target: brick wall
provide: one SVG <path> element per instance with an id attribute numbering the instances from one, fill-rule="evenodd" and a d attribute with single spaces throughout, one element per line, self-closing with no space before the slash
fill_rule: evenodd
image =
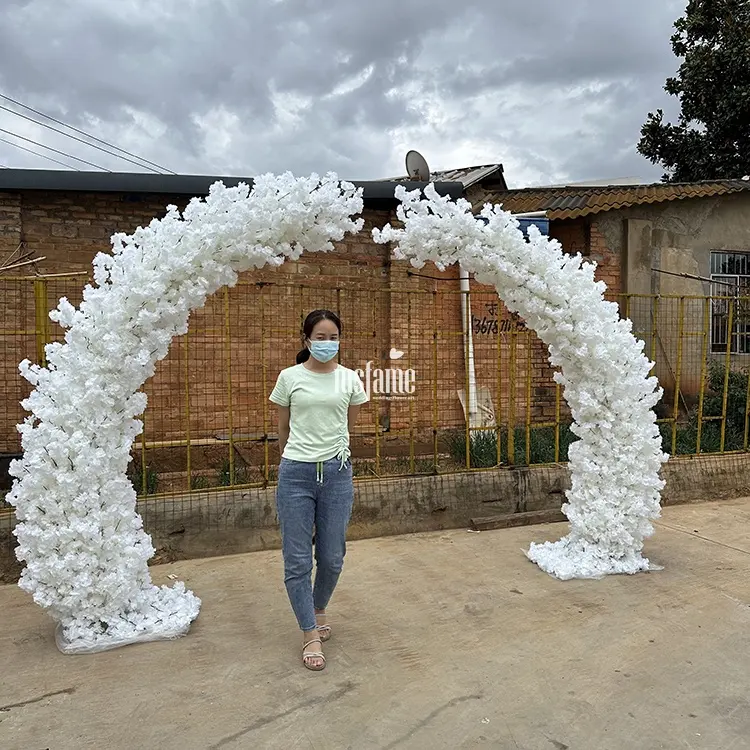
<path id="1" fill-rule="evenodd" d="M 189 432 L 192 442 L 227 436 L 230 427 L 241 440 L 276 432 L 275 409 L 266 399 L 281 368 L 291 365 L 300 346 L 299 333 L 303 317 L 314 307 L 327 307 L 339 312 L 344 324 L 342 363 L 354 368 L 399 366 L 417 373 L 414 400 L 374 399 L 363 411 L 360 423 L 364 432 L 383 426 L 392 434 L 429 436 L 434 428 L 460 427 L 465 423 L 457 391 L 465 388 L 466 375 L 458 273 L 456 266 L 441 272 L 431 265 L 417 271 L 406 263 L 390 260 L 389 248 L 372 242 L 371 229 L 393 219 L 392 212 L 367 210 L 363 232 L 340 243 L 332 254 L 306 254 L 299 262 L 243 274 L 237 287 L 214 294 L 203 309 L 192 313 L 189 334 L 174 341 L 170 354 L 144 388 L 149 397 L 145 435 L 148 442 L 180 441 Z M 39 192 L 0 193 L 0 249 L 5 257 L 23 240 L 26 249 L 46 258 L 37 268 L 45 274 L 89 271 L 95 253 L 109 250 L 109 237 L 116 232 L 129 232 L 164 214 L 167 203 L 185 206 L 186 197 Z M 503 422 L 552 421 L 555 413 L 555 389 L 545 347 L 498 303 L 494 290 L 471 283 L 471 309 L 477 385 L 486 389 Z M 18 449 L 14 426 L 24 415 L 18 404 L 29 388 L 17 373 L 17 363 L 25 357 L 35 360 L 40 333 L 35 316 L 35 284 L 20 278 L 28 269 L 0 277 L 2 316 L 0 323 L 0 453 Z M 49 279 L 36 289 L 47 311 L 64 295 L 77 305 L 86 276 Z M 553 224 L 553 236 L 560 238 L 566 250 L 577 251 L 586 241 L 582 223 Z M 600 235 L 592 229 L 591 254 L 604 258 L 599 272 L 619 279 L 616 260 L 608 257 Z M 62 332 L 49 320 L 47 340 L 61 338 Z M 387 355 L 392 347 L 405 352 L 402 359 L 391 363 Z M 515 386 L 511 395 L 511 360 L 515 361 Z"/>
<path id="2" fill-rule="evenodd" d="M 606 283 L 609 293 L 616 294 L 621 293 L 621 260 L 619 252 L 610 249 L 596 219 L 579 218 L 571 220 L 554 220 L 550 222 L 550 236 L 559 241 L 565 251 L 572 254 L 579 253 L 586 258 L 596 262 L 597 266 L 595 274 L 595 278 Z"/>
<path id="3" fill-rule="evenodd" d="M 590 229 L 590 258 L 597 263 L 596 278 L 605 282 L 610 293 L 617 294 L 622 293 L 621 279 L 622 279 L 620 254 L 611 250 L 608 246 L 605 236 L 600 230 L 597 222 L 593 222 Z"/>
<path id="4" fill-rule="evenodd" d="M 0 192 L 0 261 L 4 260 L 16 250 L 21 240 L 21 197 L 19 193 Z"/>

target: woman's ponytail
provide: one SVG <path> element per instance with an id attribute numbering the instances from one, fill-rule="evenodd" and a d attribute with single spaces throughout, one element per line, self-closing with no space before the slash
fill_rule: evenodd
<path id="1" fill-rule="evenodd" d="M 305 346 L 296 356 L 296 364 L 301 364 L 305 362 L 309 359 L 310 355 L 309 349 Z"/>

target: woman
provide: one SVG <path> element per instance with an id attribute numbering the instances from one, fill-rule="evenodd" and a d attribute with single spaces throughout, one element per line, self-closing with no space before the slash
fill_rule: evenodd
<path id="1" fill-rule="evenodd" d="M 331 629 L 326 620 L 326 609 L 341 572 L 346 549 L 345 540 L 354 496 L 352 468 L 350 460 L 349 437 L 361 405 L 368 400 L 360 379 L 354 371 L 337 364 L 341 323 L 337 315 L 329 310 L 315 310 L 308 315 L 303 326 L 303 348 L 296 357 L 297 364 L 281 371 L 269 399 L 278 405 L 280 458 L 277 491 L 277 508 L 281 532 L 286 587 L 293 610 L 303 634 L 302 660 L 305 667 L 318 672 L 326 666 L 321 644 L 330 638 Z M 316 569 L 314 587 L 312 583 L 313 534 L 314 538 Z"/>

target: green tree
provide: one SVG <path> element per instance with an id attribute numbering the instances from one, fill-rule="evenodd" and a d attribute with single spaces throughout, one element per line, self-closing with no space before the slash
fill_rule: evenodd
<path id="1" fill-rule="evenodd" d="M 685 15 L 675 22 L 671 43 L 674 54 L 683 60 L 676 76 L 667 79 L 664 89 L 680 101 L 680 114 L 676 124 L 665 122 L 662 109 L 650 114 L 642 128 L 637 150 L 651 162 L 660 164 L 667 170 L 661 179 L 668 182 L 685 182 L 702 180 L 741 178 L 750 173 L 750 0 L 690 0 Z"/>

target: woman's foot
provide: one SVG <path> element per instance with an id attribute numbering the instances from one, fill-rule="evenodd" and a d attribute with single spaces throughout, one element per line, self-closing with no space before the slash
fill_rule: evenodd
<path id="1" fill-rule="evenodd" d="M 318 636 L 322 642 L 324 642 L 330 639 L 332 631 L 330 625 L 327 624 L 327 619 L 325 610 L 315 610 Z"/>
<path id="2" fill-rule="evenodd" d="M 302 655 L 303 665 L 307 668 L 313 671 L 319 671 L 325 668 L 325 657 L 322 651 L 322 640 L 319 636 L 317 630 L 304 632 L 303 650 Z"/>

